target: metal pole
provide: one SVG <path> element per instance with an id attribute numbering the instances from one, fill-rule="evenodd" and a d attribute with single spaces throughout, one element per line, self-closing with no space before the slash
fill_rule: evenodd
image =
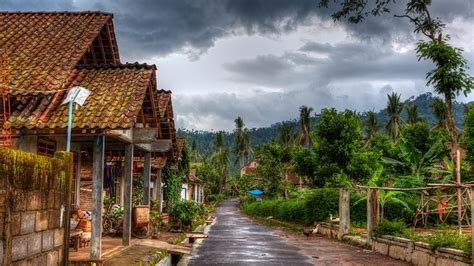
<path id="1" fill-rule="evenodd" d="M 68 123 L 67 136 L 67 149 L 66 149 L 69 153 L 70 149 L 71 137 L 71 132 L 73 113 L 73 105 L 74 101 L 79 93 L 80 90 L 77 90 L 75 94 L 69 103 Z"/>

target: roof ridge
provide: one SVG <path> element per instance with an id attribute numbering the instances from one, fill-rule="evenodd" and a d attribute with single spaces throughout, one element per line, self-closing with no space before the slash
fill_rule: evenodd
<path id="1" fill-rule="evenodd" d="M 104 64 L 94 65 L 90 64 L 84 65 L 86 64 L 80 64 L 76 65 L 76 69 L 120 69 L 129 68 L 148 69 L 152 69 L 156 70 L 157 69 L 155 64 L 140 63 L 136 62 L 134 63 L 130 63 L 126 62 L 128 63 L 112 64 Z"/>
<path id="2" fill-rule="evenodd" d="M 160 89 L 156 91 L 159 93 L 172 93 L 172 91 L 170 90 Z"/>
<path id="3" fill-rule="evenodd" d="M 53 14 L 72 15 L 78 15 L 93 14 L 108 15 L 112 17 L 113 17 L 113 13 L 101 11 L 87 10 L 83 10 L 85 11 L 0 11 L 0 14 Z"/>

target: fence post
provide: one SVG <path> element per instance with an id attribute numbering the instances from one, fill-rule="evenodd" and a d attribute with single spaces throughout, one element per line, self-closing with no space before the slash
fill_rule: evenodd
<path id="1" fill-rule="evenodd" d="M 374 201 L 373 194 L 373 189 L 368 189 L 367 192 L 367 243 L 371 248 L 372 244 L 372 238 L 373 232 L 374 220 L 373 199 Z"/>
<path id="2" fill-rule="evenodd" d="M 350 221 L 350 195 L 349 190 L 345 188 L 341 188 L 340 190 L 339 205 L 339 234 L 338 236 L 341 240 L 343 236 L 348 234 L 349 233 Z"/>
<path id="3" fill-rule="evenodd" d="M 471 258 L 472 263 L 474 264 L 474 186 L 472 186 L 470 187 L 471 193 L 471 240 L 472 238 Z"/>

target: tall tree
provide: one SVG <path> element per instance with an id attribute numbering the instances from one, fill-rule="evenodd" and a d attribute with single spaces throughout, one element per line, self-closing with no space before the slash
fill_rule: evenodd
<path id="1" fill-rule="evenodd" d="M 228 167 L 229 158 L 227 150 L 225 148 L 224 135 L 224 131 L 220 131 L 216 133 L 216 138 L 214 142 L 214 149 L 215 149 L 214 153 L 211 158 L 213 165 L 217 170 L 220 176 L 221 180 L 221 189 L 226 187 Z"/>
<path id="2" fill-rule="evenodd" d="M 403 103 L 400 102 L 400 94 L 393 92 L 392 94 L 388 94 L 387 110 L 389 115 L 389 121 L 387 125 L 386 126 L 386 131 L 389 136 L 394 140 L 396 140 L 399 138 L 401 125 L 403 122 L 400 115 L 403 110 Z"/>
<path id="3" fill-rule="evenodd" d="M 234 131 L 234 142 L 233 151 L 236 156 L 239 163 L 240 168 L 244 167 L 246 162 L 251 155 L 252 151 L 250 143 L 250 136 L 244 128 L 245 125 L 242 118 L 239 115 L 234 121 L 236 129 Z"/>
<path id="4" fill-rule="evenodd" d="M 278 130 L 277 140 L 277 144 L 278 143 L 286 148 L 289 148 L 293 146 L 295 138 L 294 128 L 292 124 L 288 122 L 283 122 Z"/>
<path id="5" fill-rule="evenodd" d="M 407 116 L 407 123 L 410 124 L 414 124 L 422 121 L 423 119 L 419 116 L 418 109 L 417 105 L 414 102 L 412 105 L 408 105 L 406 106 Z"/>
<path id="6" fill-rule="evenodd" d="M 467 60 L 463 56 L 463 50 L 452 46 L 448 42 L 450 36 L 442 33 L 446 25 L 438 18 L 432 17 L 429 11 L 431 0 L 410 0 L 406 3 L 404 14 L 394 16 L 408 19 L 414 26 L 414 32 L 422 35 L 427 39 L 421 40 L 417 43 L 416 52 L 419 59 L 428 60 L 434 63 L 435 68 L 429 71 L 426 76 L 428 86 L 432 85 L 435 92 L 442 94 L 444 96 L 446 113 L 446 125 L 451 138 L 453 148 L 457 148 L 457 132 L 453 112 L 453 99 L 462 92 L 466 97 L 474 87 L 474 78 L 467 72 L 468 66 Z M 397 1 L 377 0 L 373 2 L 365 0 L 320 0 L 321 6 L 328 7 L 330 2 L 340 3 L 341 9 L 333 14 L 333 19 L 338 20 L 348 17 L 349 22 L 354 23 L 358 23 L 362 21 L 369 15 L 381 15 L 379 14 L 390 12 L 390 5 Z"/>
<path id="7" fill-rule="evenodd" d="M 473 176 L 474 178 L 474 106 L 473 106 L 465 113 L 464 120 L 464 126 L 463 145 L 467 152 L 467 159 L 471 164 L 471 176 Z"/>
<path id="8" fill-rule="evenodd" d="M 368 112 L 367 113 L 367 119 L 364 124 L 365 128 L 366 138 L 367 143 L 369 143 L 377 134 L 379 130 L 378 120 L 375 112 L 374 111 L 370 111 Z"/>
<path id="9" fill-rule="evenodd" d="M 197 150 L 197 144 L 195 139 L 192 140 L 191 151 L 191 161 L 192 163 L 196 163 L 200 161 L 200 156 L 198 151 Z"/>
<path id="10" fill-rule="evenodd" d="M 300 144 L 304 147 L 310 148 L 311 144 L 310 125 L 310 121 L 311 113 L 313 110 L 313 108 L 309 107 L 303 105 L 303 106 L 300 107 L 300 117 L 299 117 L 301 129 L 301 135 Z"/>
<path id="11" fill-rule="evenodd" d="M 439 128 L 446 128 L 447 130 L 446 119 L 446 109 L 443 100 L 437 97 L 436 97 L 431 105 L 431 108 L 433 113 L 437 120 L 437 124 L 435 126 Z"/>

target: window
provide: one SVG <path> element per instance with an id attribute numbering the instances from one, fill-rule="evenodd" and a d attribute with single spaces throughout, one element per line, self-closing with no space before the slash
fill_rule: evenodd
<path id="1" fill-rule="evenodd" d="M 37 150 L 37 154 L 46 156 L 51 157 L 53 157 L 56 150 L 56 144 L 54 141 L 43 139 L 39 139 L 38 142 Z"/>

